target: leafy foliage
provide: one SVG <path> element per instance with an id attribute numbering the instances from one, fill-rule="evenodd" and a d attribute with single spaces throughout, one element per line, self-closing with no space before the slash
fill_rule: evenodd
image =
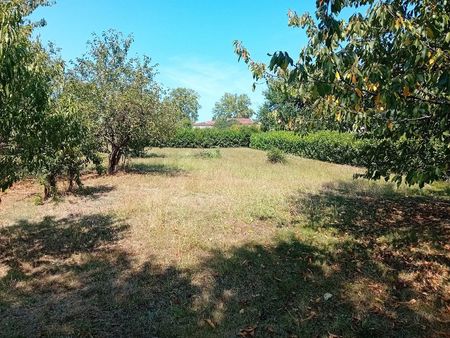
<path id="1" fill-rule="evenodd" d="M 207 159 L 221 158 L 221 154 L 219 149 L 206 149 L 208 150 L 204 150 L 197 154 L 197 157 Z"/>
<path id="2" fill-rule="evenodd" d="M 251 101 L 247 94 L 237 94 L 225 93 L 217 103 L 216 101 L 213 111 L 213 120 L 225 120 L 235 118 L 249 118 L 253 116 L 254 112 L 251 108 Z"/>
<path id="3" fill-rule="evenodd" d="M 45 119 L 42 138 L 38 148 L 43 159 L 38 174 L 42 177 L 45 190 L 44 198 L 56 194 L 56 181 L 58 176 L 65 175 L 69 183 L 69 191 L 73 189 L 73 184 L 76 183 L 80 188 L 82 185 L 80 177 L 82 168 L 90 162 L 96 164 L 99 171 L 101 171 L 101 160 L 97 153 L 97 144 L 89 133 L 89 131 L 83 123 L 76 115 L 65 112 L 50 115 Z"/>
<path id="4" fill-rule="evenodd" d="M 312 131 L 323 130 L 351 131 L 351 124 L 345 122 L 336 118 L 339 114 L 333 115 L 324 115 L 324 111 L 331 111 L 337 114 L 337 108 L 333 101 L 321 101 L 317 102 L 313 100 L 307 95 L 300 95 L 301 92 L 296 84 L 289 84 L 286 78 L 282 80 L 278 79 L 272 79 L 267 82 L 268 88 L 264 93 L 265 101 L 258 111 L 258 118 L 264 131 L 275 130 L 286 130 L 295 131 L 304 134 Z"/>
<path id="5" fill-rule="evenodd" d="M 275 131 L 263 133 L 252 134 L 250 147 L 263 150 L 278 149 L 288 153 L 308 158 L 343 164 L 361 165 L 365 165 L 366 162 L 364 154 L 370 142 L 366 140 L 357 140 L 351 133 L 341 133 L 333 131 L 321 131 L 303 136 L 287 131 Z"/>
<path id="6" fill-rule="evenodd" d="M 180 113 L 181 117 L 191 122 L 196 122 L 198 119 L 198 112 L 201 107 L 199 100 L 200 96 L 197 92 L 191 89 L 187 88 L 175 88 L 170 91 L 167 98 L 177 109 Z"/>
<path id="7" fill-rule="evenodd" d="M 84 101 L 86 111 L 101 142 L 108 147 L 109 155 L 108 173 L 116 172 L 120 159 L 131 151 L 133 147 L 143 148 L 151 138 L 161 138 L 170 133 L 174 127 L 177 119 L 171 102 L 161 102 L 161 87 L 154 81 L 155 69 L 151 64 L 151 59 L 145 56 L 141 59 L 128 57 L 129 51 L 133 40 L 131 36 L 125 37 L 119 32 L 111 30 L 105 32 L 100 36 L 94 34 L 92 41 L 88 42 L 89 50 L 83 57 L 79 58 L 72 74 L 81 88 L 77 91 L 81 94 L 78 99 Z"/>
<path id="8" fill-rule="evenodd" d="M 39 43 L 31 39 L 33 25 L 24 21 L 24 16 L 29 15 L 40 3 L 38 2 L 8 1 L 0 3 L 1 20 L 0 25 L 0 189 L 4 190 L 11 186 L 15 181 L 19 179 L 25 170 L 34 171 L 39 165 L 39 160 L 35 158 L 35 147 L 42 130 L 42 124 L 47 106 L 51 89 L 52 69 L 47 66 L 48 56 Z"/>
<path id="9" fill-rule="evenodd" d="M 46 156 L 40 174 L 44 178 L 44 183 L 47 196 L 51 190 L 56 189 L 56 177 L 59 175 L 66 175 L 69 185 L 69 191 L 73 189 L 74 181 L 80 187 L 82 186 L 80 177 L 82 168 L 89 163 L 94 163 L 98 173 L 102 173 L 103 170 L 98 152 L 100 149 L 99 145 L 90 127 L 89 120 L 79 112 L 82 111 L 81 102 L 77 101 L 74 91 L 77 87 L 68 79 L 67 80 L 62 73 L 63 80 L 59 87 L 54 88 L 55 96 L 50 105 L 44 127 L 45 132 L 42 138 L 39 153 Z"/>
<path id="10" fill-rule="evenodd" d="M 333 114 L 337 120 L 352 124 L 355 130 L 362 131 L 366 137 L 392 140 L 394 144 L 417 144 L 417 147 L 397 147 L 395 153 L 386 153 L 382 147 L 378 148 L 377 162 L 367 163 L 367 176 L 375 179 L 392 175 L 399 183 L 404 172 L 407 184 L 420 184 L 420 186 L 449 174 L 450 152 L 450 95 L 450 23 L 447 1 L 397 0 L 384 1 L 364 0 L 322 0 L 317 2 L 316 21 L 309 13 L 301 16 L 289 11 L 289 26 L 305 28 L 309 41 L 296 62 L 285 52 L 278 52 L 273 55 L 269 65 L 255 63 L 240 42 L 235 42 L 235 51 L 249 66 L 255 79 L 276 77 L 297 88 L 300 94 L 311 98 L 317 104 L 332 104 L 335 109 L 324 109 L 319 119 L 327 119 Z M 339 16 L 345 8 L 366 5 L 366 14 L 354 13 L 347 22 Z M 427 151 L 436 147 L 444 151 L 443 156 L 434 156 Z M 416 159 L 403 164 L 400 159 L 412 156 Z M 431 161 L 425 165 L 420 164 L 423 157 Z"/>
<path id="11" fill-rule="evenodd" d="M 66 94 L 64 75 L 64 63 L 57 57 L 53 49 L 46 51 L 39 42 L 31 38 L 33 27 L 41 25 L 27 22 L 23 19 L 40 5 L 46 5 L 46 1 L 9 1 L 0 3 L 2 16 L 0 50 L 0 88 L 0 165 L 0 186 L 3 191 L 24 175 L 31 174 L 41 176 L 45 187 L 45 198 L 56 192 L 56 181 L 58 176 L 63 175 L 68 177 L 70 190 L 75 180 L 80 185 L 80 170 L 89 160 L 99 164 L 95 144 L 88 134 L 88 129 L 75 113 L 75 106 Z"/>

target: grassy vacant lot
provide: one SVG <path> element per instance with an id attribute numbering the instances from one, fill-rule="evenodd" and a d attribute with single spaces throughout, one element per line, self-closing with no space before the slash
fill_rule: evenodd
<path id="1" fill-rule="evenodd" d="M 450 236 L 450 205 L 447 186 L 441 184 L 421 192 L 404 188 L 398 190 L 387 184 L 351 180 L 356 168 L 291 157 L 286 164 L 269 165 L 263 152 L 247 149 L 222 149 L 220 159 L 197 155 L 203 150 L 161 149 L 142 159 L 132 159 L 129 172 L 110 177 L 86 176 L 84 188 L 75 195 L 62 196 L 60 200 L 36 205 L 34 193 L 39 192 L 39 186 L 25 181 L 3 196 L 0 206 L 0 336 L 27 336 L 234 337 L 330 337 L 343 336 L 440 337 L 449 333 L 450 290 L 449 286 Z"/>

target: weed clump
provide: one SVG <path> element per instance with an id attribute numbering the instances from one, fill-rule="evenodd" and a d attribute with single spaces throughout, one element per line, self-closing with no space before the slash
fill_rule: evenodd
<path id="1" fill-rule="evenodd" d="M 271 163 L 281 163 L 283 164 L 287 162 L 286 157 L 286 155 L 280 149 L 276 148 L 271 148 L 267 153 L 267 160 Z"/>
<path id="2" fill-rule="evenodd" d="M 221 158 L 221 153 L 219 149 L 210 149 L 202 151 L 195 156 L 199 158 L 210 159 L 217 158 Z"/>

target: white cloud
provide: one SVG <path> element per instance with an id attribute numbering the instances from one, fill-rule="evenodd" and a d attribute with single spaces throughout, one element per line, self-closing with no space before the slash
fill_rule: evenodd
<path id="1" fill-rule="evenodd" d="M 252 88 L 253 79 L 250 72 L 243 63 L 229 64 L 213 61 L 202 60 L 199 58 L 191 58 L 172 57 L 164 65 L 160 65 L 159 70 L 159 77 L 163 84 L 169 88 L 182 87 L 186 87 L 196 90 L 200 95 L 200 101 L 201 107 L 199 120 L 206 120 L 211 119 L 214 104 L 225 92 L 236 93 L 240 94 L 244 93 L 248 94 L 251 99 L 253 108 L 256 112 L 258 106 L 263 103 L 262 86 L 259 86 L 253 93 Z"/>

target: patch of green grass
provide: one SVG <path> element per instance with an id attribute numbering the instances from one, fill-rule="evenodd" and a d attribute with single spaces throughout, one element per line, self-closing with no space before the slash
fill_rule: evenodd
<path id="1" fill-rule="evenodd" d="M 195 155 L 197 156 L 195 157 L 207 159 L 221 158 L 221 153 L 219 149 L 205 149 L 207 150 L 203 150 Z"/>

